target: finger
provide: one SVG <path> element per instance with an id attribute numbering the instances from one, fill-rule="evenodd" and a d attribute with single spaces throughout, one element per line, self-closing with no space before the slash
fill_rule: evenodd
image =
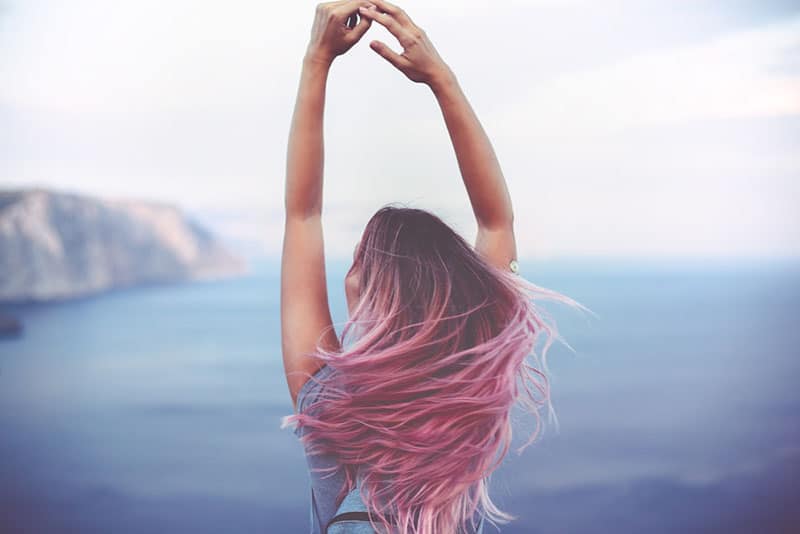
<path id="1" fill-rule="evenodd" d="M 371 18 L 385 27 L 397 38 L 401 45 L 405 47 L 408 43 L 413 42 L 413 36 L 395 19 L 390 15 L 386 13 L 382 13 L 374 9 L 359 8 L 359 13 L 364 17 Z"/>
<path id="2" fill-rule="evenodd" d="M 397 68 L 401 70 L 409 66 L 410 62 L 403 56 L 395 52 L 384 43 L 377 40 L 370 41 L 370 48 L 383 57 Z"/>
<path id="3" fill-rule="evenodd" d="M 384 0 L 374 0 L 373 3 L 376 4 L 381 12 L 387 13 L 400 22 L 405 25 L 415 26 L 415 25 L 406 12 L 399 7 Z"/>
<path id="4" fill-rule="evenodd" d="M 373 4 L 368 0 L 346 0 L 335 5 L 332 9 L 332 13 L 336 18 L 346 19 L 353 14 L 359 11 L 359 7 L 368 7 Z"/>
<path id="5" fill-rule="evenodd" d="M 348 33 L 349 37 L 353 42 L 357 42 L 364 35 L 371 25 L 372 20 L 366 17 L 361 16 L 358 24 Z"/>

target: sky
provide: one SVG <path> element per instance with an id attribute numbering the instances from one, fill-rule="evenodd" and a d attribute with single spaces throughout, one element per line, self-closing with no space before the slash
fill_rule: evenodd
<path id="1" fill-rule="evenodd" d="M 500 3 L 465 0 L 399 4 L 425 32 L 456 76 L 494 146 L 512 195 L 518 251 L 521 258 L 757 258 L 800 257 L 800 3 L 790 1 L 700 0 L 513 0 Z M 42 186 L 108 197 L 130 197 L 175 203 L 247 253 L 279 256 L 282 240 L 286 147 L 302 61 L 317 2 L 90 1 L 0 0 L 0 187 Z M 402 50 L 386 29 L 375 23 L 364 38 L 332 65 L 326 96 L 324 222 L 326 257 L 349 258 L 371 213 L 390 201 L 434 211 L 471 241 L 477 231 L 441 112 L 428 86 L 412 82 L 367 46 L 373 38 Z"/>

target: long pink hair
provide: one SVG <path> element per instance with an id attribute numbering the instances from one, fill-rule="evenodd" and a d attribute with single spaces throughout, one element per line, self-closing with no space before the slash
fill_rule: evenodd
<path id="1" fill-rule="evenodd" d="M 400 534 L 450 534 L 466 528 L 477 512 L 488 520 L 505 523 L 517 518 L 497 508 L 488 495 L 488 477 L 500 464 L 510 448 L 512 434 L 510 411 L 517 401 L 535 417 L 535 430 L 518 454 L 535 440 L 541 428 L 540 409 L 546 406 L 552 414 L 546 356 L 553 339 L 561 339 L 551 318 L 535 301 L 553 300 L 592 312 L 571 298 L 528 282 L 519 275 L 491 265 L 442 220 L 425 210 L 387 205 L 378 210 L 367 224 L 351 268 L 359 273 L 360 298 L 341 333 L 341 350 L 327 351 L 318 346 L 314 354 L 331 368 L 320 397 L 304 411 L 284 418 L 284 426 L 293 423 L 306 427 L 304 442 L 312 454 L 334 454 L 346 476 L 339 500 L 360 480 L 362 500 L 388 533 L 388 515 L 395 516 Z M 546 338 L 540 359 L 534 350 L 542 333 Z"/>

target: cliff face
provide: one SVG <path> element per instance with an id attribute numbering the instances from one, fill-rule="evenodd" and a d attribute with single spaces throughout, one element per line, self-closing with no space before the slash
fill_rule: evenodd
<path id="1" fill-rule="evenodd" d="M 138 201 L 98 199 L 80 195 L 34 189 L 18 191 L 0 191 L 0 300 L 48 300 L 82 296 L 113 288 L 145 283 L 228 276 L 242 273 L 246 268 L 244 262 L 227 251 L 223 245 L 207 231 L 186 217 L 174 206 Z"/>

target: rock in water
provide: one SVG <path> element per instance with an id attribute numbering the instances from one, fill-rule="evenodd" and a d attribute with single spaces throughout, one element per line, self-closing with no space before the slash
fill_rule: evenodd
<path id="1" fill-rule="evenodd" d="M 0 191 L 0 300 L 11 301 L 48 300 L 83 296 L 109 289 L 137 284 L 230 276 L 243 273 L 246 269 L 245 262 L 232 254 L 208 231 L 189 219 L 175 206 L 142 201 L 101 199 L 75 194 L 32 189 L 15 191 Z"/>

